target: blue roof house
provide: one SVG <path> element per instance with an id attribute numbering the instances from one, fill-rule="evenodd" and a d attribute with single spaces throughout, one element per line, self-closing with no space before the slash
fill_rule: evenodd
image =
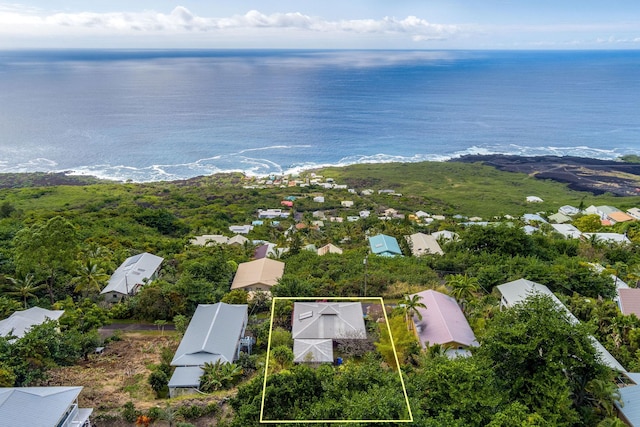
<path id="1" fill-rule="evenodd" d="M 377 235 L 369 238 L 370 249 L 372 253 L 377 255 L 384 256 L 392 257 L 397 256 L 402 256 L 402 252 L 396 239 L 390 236 L 382 234 Z"/>

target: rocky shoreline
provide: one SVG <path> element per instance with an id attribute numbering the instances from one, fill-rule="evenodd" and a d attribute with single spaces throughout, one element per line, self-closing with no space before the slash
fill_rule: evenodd
<path id="1" fill-rule="evenodd" d="M 618 196 L 640 196 L 640 163 L 631 163 L 615 160 L 604 160 L 578 157 L 540 156 L 530 157 L 506 155 L 469 155 L 450 160 L 450 162 L 479 163 L 494 167 L 502 171 L 525 173 L 538 179 L 546 179 L 564 183 L 573 190 L 590 192 L 596 195 L 608 193 Z M 46 187 L 60 185 L 85 185 L 103 182 L 110 182 L 91 177 L 70 175 L 64 172 L 54 173 L 34 172 L 36 173 L 10 173 L 0 174 L 0 188 L 41 187 Z M 202 176 L 179 182 L 186 185 L 202 179 Z"/>
<path id="2" fill-rule="evenodd" d="M 540 156 L 532 157 L 501 155 L 467 155 L 450 161 L 469 163 L 480 163 L 491 166 L 504 171 L 525 173 L 538 179 L 547 179 L 568 184 L 569 189 L 580 191 L 586 191 L 595 194 L 611 193 L 617 196 L 640 196 L 640 164 L 624 162 L 616 160 L 604 160 L 578 157 Z"/>

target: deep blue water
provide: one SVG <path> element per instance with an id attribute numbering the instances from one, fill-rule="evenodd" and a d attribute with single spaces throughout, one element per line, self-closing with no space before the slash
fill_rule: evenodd
<path id="1" fill-rule="evenodd" d="M 72 51 L 0 51 L 0 172 L 31 171 L 72 171 L 109 178 L 142 181 L 184 178 L 235 169 L 260 175 L 321 165 L 338 165 L 365 162 L 441 160 L 469 153 L 550 154 L 610 158 L 640 151 L 640 51 L 503 52 L 479 51 L 151 51 L 76 50 Z"/>

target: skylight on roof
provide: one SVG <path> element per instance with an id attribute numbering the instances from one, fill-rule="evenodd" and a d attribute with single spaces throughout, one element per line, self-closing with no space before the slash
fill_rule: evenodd
<path id="1" fill-rule="evenodd" d="M 304 312 L 299 314 L 299 320 L 303 320 L 309 318 L 313 316 L 313 311 L 307 311 L 309 312 Z"/>

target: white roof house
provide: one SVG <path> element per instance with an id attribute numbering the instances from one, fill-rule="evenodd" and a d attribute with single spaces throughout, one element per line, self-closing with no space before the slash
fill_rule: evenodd
<path id="1" fill-rule="evenodd" d="M 160 268 L 164 258 L 151 254 L 145 252 L 128 258 L 120 265 L 112 275 L 106 287 L 102 290 L 101 294 L 105 295 L 105 300 L 110 301 L 117 300 L 126 295 L 134 295 L 145 283 L 155 279 Z"/>
<path id="2" fill-rule="evenodd" d="M 443 255 L 444 253 L 441 248 L 437 240 L 433 235 L 429 235 L 422 233 L 415 233 L 409 236 L 405 236 L 407 240 L 410 244 L 413 256 L 420 256 L 428 254 L 434 254 Z"/>
<path id="3" fill-rule="evenodd" d="M 438 231 L 431 234 L 433 236 L 437 239 L 436 240 L 442 239 L 446 241 L 450 241 L 458 239 L 458 234 L 454 232 L 447 230 L 441 230 L 443 231 Z"/>
<path id="4" fill-rule="evenodd" d="M 214 363 L 219 360 L 223 362 L 232 362 L 237 359 L 240 340 L 244 335 L 248 319 L 248 305 L 233 305 L 220 302 L 215 304 L 199 304 L 182 339 L 171 363 L 176 368 L 169 382 L 171 397 L 175 396 L 178 388 L 195 389 L 199 387 L 199 379 L 202 373 L 201 367 L 207 362 Z"/>
<path id="5" fill-rule="evenodd" d="M 252 229 L 253 231 L 253 226 L 251 225 L 233 225 L 228 227 L 228 229 L 232 232 L 236 234 L 248 234 Z"/>
<path id="6" fill-rule="evenodd" d="M 634 218 L 640 220 L 640 209 L 636 207 L 635 207 L 627 210 L 627 214 L 628 214 Z"/>
<path id="7" fill-rule="evenodd" d="M 579 209 L 573 206 L 569 205 L 564 205 L 559 208 L 558 211 L 560 213 L 567 216 L 572 216 L 576 215 L 581 212 L 580 211 Z"/>
<path id="8" fill-rule="evenodd" d="M 64 314 L 64 310 L 49 310 L 38 307 L 33 307 L 26 310 L 17 311 L 7 318 L 1 321 L 0 322 L 0 336 L 5 336 L 12 335 L 18 338 L 22 338 L 33 326 L 42 324 L 47 320 L 57 320 Z"/>
<path id="9" fill-rule="evenodd" d="M 599 241 L 607 243 L 630 244 L 631 242 L 626 235 L 618 233 L 583 233 L 582 235 L 587 239 L 591 239 L 592 237 Z"/>
<path id="10" fill-rule="evenodd" d="M 497 286 L 501 296 L 501 307 L 510 307 L 523 302 L 530 296 L 536 294 L 546 295 L 551 298 L 558 309 L 566 313 L 569 323 L 574 325 L 580 322 L 553 293 L 544 285 L 525 279 L 520 279 Z M 590 336 L 591 341 L 594 348 L 598 354 L 602 363 L 612 369 L 622 372 L 626 372 L 626 370 L 604 347 L 603 345 L 592 336 Z"/>
<path id="11" fill-rule="evenodd" d="M 551 227 L 557 232 L 561 234 L 566 238 L 579 238 L 583 233 L 572 224 L 551 224 Z"/>
<path id="12" fill-rule="evenodd" d="M 532 203 L 539 203 L 544 202 L 542 201 L 544 200 L 537 196 L 527 196 L 526 199 L 527 202 Z"/>
<path id="13" fill-rule="evenodd" d="M 8 388 L 0 388 L 0 425 L 5 426 L 53 427 L 87 427 L 91 425 L 89 419 L 93 409 L 87 408 L 78 408 L 77 398 L 83 387 L 10 387 Z"/>

